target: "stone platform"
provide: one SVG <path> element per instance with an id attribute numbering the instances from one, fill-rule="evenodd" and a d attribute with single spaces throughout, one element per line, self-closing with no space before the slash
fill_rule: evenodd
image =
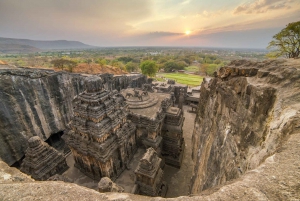
<path id="1" fill-rule="evenodd" d="M 158 103 L 158 98 L 156 96 L 152 96 L 150 92 L 149 91 L 147 95 L 142 96 L 142 100 L 141 100 L 137 97 L 133 96 L 129 97 L 125 95 L 128 93 L 134 94 L 134 90 L 133 89 L 129 89 L 125 91 L 122 94 L 126 99 L 127 104 L 129 109 L 139 109 L 151 107 Z M 142 91 L 138 90 L 137 90 L 141 95 Z"/>

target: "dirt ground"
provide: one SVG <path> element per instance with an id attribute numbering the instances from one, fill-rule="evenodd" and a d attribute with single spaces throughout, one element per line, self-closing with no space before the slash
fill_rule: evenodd
<path id="1" fill-rule="evenodd" d="M 69 167 L 69 168 L 65 173 L 64 171 L 63 175 L 73 180 L 73 183 L 75 183 L 81 186 L 82 186 L 96 190 L 98 190 L 98 188 L 97 186 L 99 181 L 96 181 L 88 177 L 75 167 L 74 168 L 74 164 L 75 162 L 72 154 L 71 154 L 66 158 L 67 164 Z"/>
<path id="2" fill-rule="evenodd" d="M 120 176 L 116 179 L 115 183 L 124 188 L 124 192 L 129 193 L 131 193 L 133 188 L 135 184 L 135 174 L 134 172 L 139 162 L 139 161 L 143 156 L 146 151 L 147 150 L 143 149 L 139 148 L 135 154 L 129 165 L 130 169 L 129 170 L 125 169 Z"/>

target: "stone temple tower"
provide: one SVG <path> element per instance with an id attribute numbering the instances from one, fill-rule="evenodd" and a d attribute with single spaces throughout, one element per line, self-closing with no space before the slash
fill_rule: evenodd
<path id="1" fill-rule="evenodd" d="M 155 150 L 151 147 L 149 148 L 148 148 L 142 159 L 140 159 L 139 163 L 135 171 L 136 178 L 137 192 L 138 194 L 152 196 L 160 196 L 164 197 L 166 195 L 167 189 L 167 185 L 163 180 L 163 171 L 161 168 L 162 159 L 159 157 Z"/>
<path id="2" fill-rule="evenodd" d="M 37 136 L 29 138 L 28 143 L 29 147 L 26 151 L 24 160 L 21 166 L 20 170 L 25 173 L 32 176 L 36 180 L 46 180 L 50 177 L 56 174 L 61 174 L 69 168 L 67 165 L 65 158 L 62 153 L 58 152 L 57 150 L 53 148 L 43 141 Z"/>
<path id="3" fill-rule="evenodd" d="M 127 120 L 127 106 L 123 96 L 116 91 L 108 91 L 103 88 L 103 83 L 100 77 L 96 76 L 88 76 L 85 81 L 85 91 L 74 98 L 73 109 L 74 115 L 72 120 L 70 123 L 70 129 L 63 137 L 67 144 L 71 150 L 75 160 L 75 167 L 91 178 L 99 180 L 103 177 L 108 177 L 113 180 L 119 176 L 135 153 L 136 149 L 135 128 L 134 124 Z"/>

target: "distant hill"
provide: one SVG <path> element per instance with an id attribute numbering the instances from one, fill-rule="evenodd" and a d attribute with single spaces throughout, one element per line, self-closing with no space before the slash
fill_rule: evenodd
<path id="1" fill-rule="evenodd" d="M 0 53 L 24 53 L 37 52 L 42 50 L 35 47 L 27 45 L 13 44 L 1 44 L 0 42 Z"/>
<path id="2" fill-rule="evenodd" d="M 59 40 L 49 41 L 40 41 L 36 40 L 22 39 L 6 38 L 0 37 L 0 52 L 34 52 L 44 50 L 58 50 L 79 49 L 83 49 L 92 48 L 95 46 L 92 46 L 76 41 Z"/>

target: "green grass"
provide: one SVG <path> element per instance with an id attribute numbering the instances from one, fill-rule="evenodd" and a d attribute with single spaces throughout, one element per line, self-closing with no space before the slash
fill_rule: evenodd
<path id="1" fill-rule="evenodd" d="M 163 82 L 164 80 L 164 79 L 159 77 L 155 77 L 156 81 L 159 81 Z"/>
<path id="2" fill-rule="evenodd" d="M 162 76 L 166 78 L 175 80 L 177 83 L 184 84 L 191 86 L 196 86 L 200 85 L 203 79 L 203 77 L 197 75 L 193 75 L 180 73 L 166 73 L 162 74 L 159 74 L 159 76 Z"/>
<path id="3" fill-rule="evenodd" d="M 195 66 L 187 66 L 189 67 L 185 67 L 184 70 L 191 72 L 195 72 L 199 71 L 199 67 Z"/>

